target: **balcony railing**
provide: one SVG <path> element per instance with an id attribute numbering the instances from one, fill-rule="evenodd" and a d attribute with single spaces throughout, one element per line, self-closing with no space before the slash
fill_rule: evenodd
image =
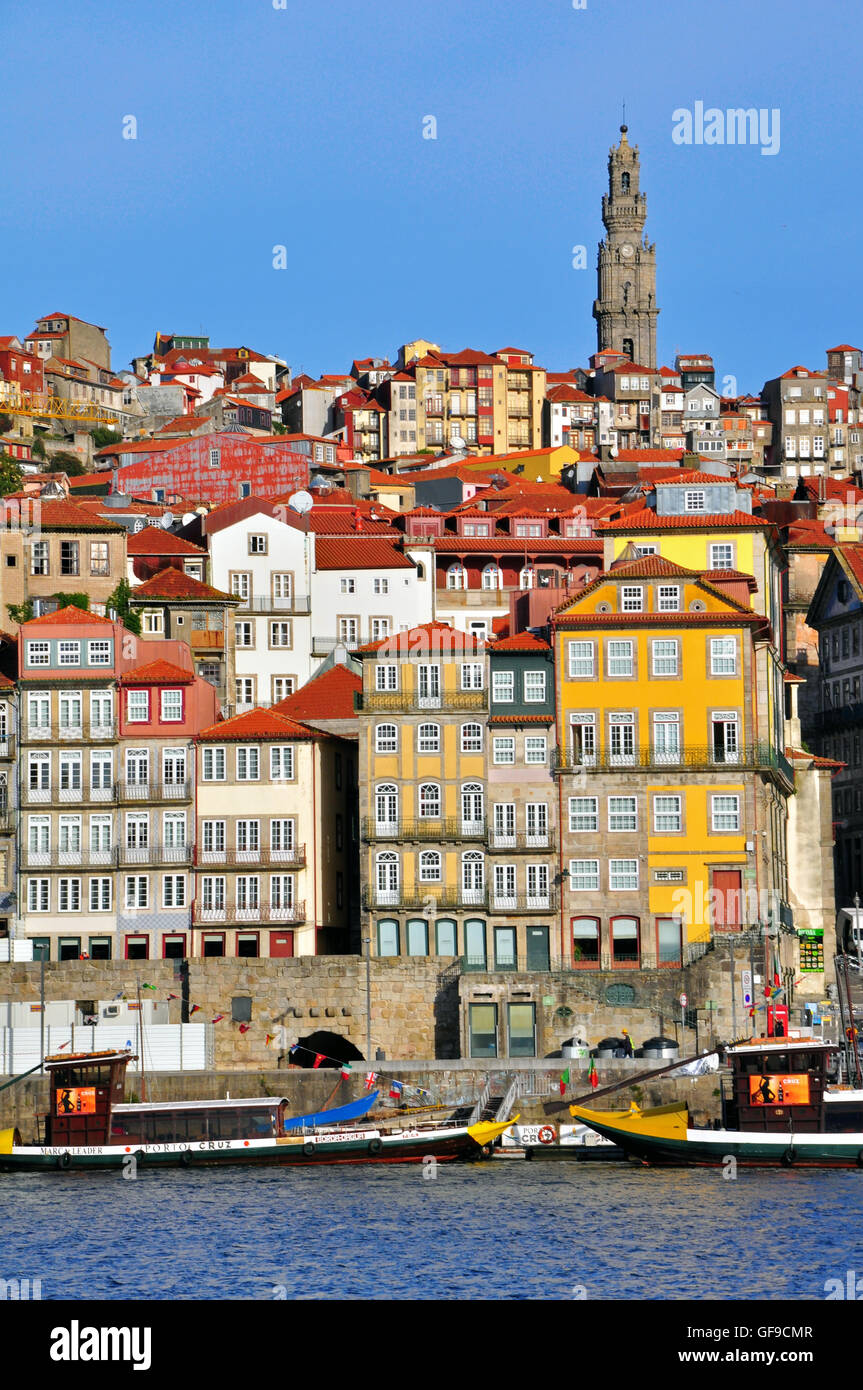
<path id="1" fill-rule="evenodd" d="M 189 800 L 193 792 L 193 784 L 188 780 L 166 782 L 161 780 L 141 781 L 129 781 L 124 779 L 117 783 L 117 799 L 121 802 L 135 802 Z"/>
<path id="2" fill-rule="evenodd" d="M 276 597 L 269 595 L 251 595 L 241 601 L 236 611 L 238 615 L 247 612 L 270 612 L 289 615 L 308 615 L 311 611 L 311 601 L 309 596 L 299 595 Z"/>
<path id="3" fill-rule="evenodd" d="M 385 693 L 375 692 L 357 695 L 357 708 L 369 712 L 423 712 L 432 710 L 456 712 L 479 712 L 487 709 L 488 697 L 487 691 L 447 692 L 436 695 L 418 695 L 414 693 Z"/>
<path id="4" fill-rule="evenodd" d="M 498 913 L 511 912 L 525 913 L 534 912 L 549 912 L 557 910 L 559 905 L 557 891 L 551 888 L 544 893 L 502 893 L 491 889 L 489 895 L 489 904 L 490 910 Z"/>
<path id="5" fill-rule="evenodd" d="M 22 803 L 29 805 L 113 803 L 117 798 L 117 784 L 111 781 L 107 786 L 94 787 L 87 785 L 61 785 L 55 782 L 47 786 L 37 786 L 23 785 L 20 792 Z"/>
<path id="6" fill-rule="evenodd" d="M 818 729 L 825 730 L 853 726 L 863 722 L 863 702 L 853 702 L 838 708 L 829 708 L 815 713 L 813 717 L 815 725 Z"/>
<path id="7" fill-rule="evenodd" d="M 353 640 L 337 637 L 312 636 L 312 654 L 316 656 L 327 656 L 337 647 L 342 645 L 348 652 L 355 651 L 362 643 L 358 638 Z"/>
<path id="8" fill-rule="evenodd" d="M 556 837 L 551 830 L 539 833 L 515 832 L 500 832 L 490 829 L 488 835 L 488 847 L 490 851 L 507 852 L 552 851 L 556 849 Z"/>
<path id="9" fill-rule="evenodd" d="M 118 863 L 124 867 L 137 865 L 160 864 L 190 865 L 192 861 L 192 847 L 188 845 L 152 845 L 140 847 L 120 846 L 118 852 Z"/>
<path id="10" fill-rule="evenodd" d="M 553 751 L 553 766 L 560 771 L 583 771 L 589 773 L 613 772 L 628 769 L 659 770 L 663 769 L 702 770 L 778 771 L 792 784 L 794 779 L 793 765 L 784 754 L 766 744 L 756 744 L 744 747 L 735 752 L 704 746 L 688 746 L 676 752 L 665 752 L 643 747 L 628 752 L 583 754 L 573 749 L 558 748 Z"/>
<path id="11" fill-rule="evenodd" d="M 429 884 L 410 889 L 381 889 L 369 884 L 363 888 L 362 905 L 365 910 L 395 909 L 421 912 L 427 910 L 433 911 L 467 909 L 488 909 L 488 892 L 487 888 L 471 889 L 441 889 L 438 885 Z"/>
<path id="12" fill-rule="evenodd" d="M 392 841 L 405 840 L 428 841 L 434 842 L 459 839 L 484 840 L 486 835 L 486 820 L 466 820 L 462 818 L 426 818 L 392 821 L 383 821 L 367 816 L 362 822 L 362 835 L 365 840 L 387 840 Z"/>
<path id="13" fill-rule="evenodd" d="M 645 971 L 681 971 L 715 948 L 712 942 L 684 943 L 679 952 L 665 955 L 661 958 L 653 947 L 625 956 L 616 956 L 605 946 L 596 957 L 578 959 L 574 957 L 557 954 L 543 960 L 536 958 L 528 960 L 525 954 L 519 953 L 512 957 L 491 959 L 486 956 L 463 955 L 458 962 L 464 973 L 556 973 L 609 972 L 625 974 L 634 970 Z"/>
<path id="14" fill-rule="evenodd" d="M 7 734 L 0 738 L 0 759 L 8 759 L 15 756 L 15 740 L 12 735 Z"/>
<path id="15" fill-rule="evenodd" d="M 283 866 L 289 868 L 303 868 L 306 863 L 306 845 L 302 844 L 292 848 L 279 850 L 264 847 L 254 850 L 238 850 L 234 849 L 214 850 L 206 850 L 199 847 L 196 851 L 195 862 L 197 866 L 224 866 L 229 867 L 251 865 L 266 865 Z"/>
<path id="16" fill-rule="evenodd" d="M 23 852 L 23 867 L 29 870 L 51 868 L 65 869 L 69 868 L 106 869 L 143 865 L 190 865 L 192 858 L 192 846 L 174 846 L 152 845 L 145 847 L 114 846 L 106 849 L 92 849 L 86 846 L 78 849 L 58 849 L 42 850 L 26 847 Z"/>
<path id="17" fill-rule="evenodd" d="M 229 923 L 243 925 L 252 923 L 295 924 L 306 922 L 305 901 L 283 906 L 275 906 L 271 904 L 261 904 L 257 906 L 239 905 L 232 901 L 221 905 L 205 906 L 198 900 L 193 909 L 193 920 L 196 925 L 204 926 Z"/>

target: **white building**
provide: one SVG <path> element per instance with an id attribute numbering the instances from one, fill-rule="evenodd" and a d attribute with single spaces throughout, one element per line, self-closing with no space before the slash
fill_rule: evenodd
<path id="1" fill-rule="evenodd" d="M 313 621 L 312 656 L 315 666 L 340 644 L 350 651 L 361 645 L 431 621 L 433 615 L 434 565 L 418 565 L 404 554 L 387 538 L 353 535 L 315 536 L 311 590 Z"/>

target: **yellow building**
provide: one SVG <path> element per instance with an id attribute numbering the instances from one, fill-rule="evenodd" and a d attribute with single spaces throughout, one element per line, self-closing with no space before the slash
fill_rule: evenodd
<path id="1" fill-rule="evenodd" d="M 785 828 L 787 799 L 793 788 L 793 772 L 784 752 L 781 670 L 764 616 L 732 595 L 741 577 L 708 576 L 656 555 L 618 561 L 554 616 L 561 844 L 566 885 L 562 914 L 562 950 L 571 951 L 575 968 L 641 968 L 683 965 L 709 943 L 713 932 L 763 921 L 789 923 Z"/>

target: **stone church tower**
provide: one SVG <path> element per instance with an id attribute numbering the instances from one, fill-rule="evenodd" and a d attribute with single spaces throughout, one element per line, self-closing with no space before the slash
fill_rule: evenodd
<path id="1" fill-rule="evenodd" d="M 645 195 L 639 191 L 640 166 L 638 148 L 630 146 L 627 139 L 628 126 L 620 126 L 620 145 L 611 148 L 608 163 L 610 192 L 603 197 L 602 218 L 607 234 L 598 249 L 598 296 L 593 307 L 593 316 L 597 321 L 597 350 L 613 349 L 623 353 L 638 365 L 656 368 L 656 322 L 657 318 L 655 244 L 649 244 L 643 234 L 647 212 Z"/>

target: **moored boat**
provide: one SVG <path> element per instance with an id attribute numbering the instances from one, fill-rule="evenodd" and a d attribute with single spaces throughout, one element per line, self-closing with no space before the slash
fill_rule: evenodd
<path id="1" fill-rule="evenodd" d="M 134 1159 L 135 1164 L 186 1167 L 213 1164 L 403 1163 L 481 1157 L 510 1123 L 394 1125 L 370 1123 L 365 1118 L 377 1099 L 378 1092 L 349 1105 L 304 1116 L 287 1117 L 285 1099 L 264 1097 L 252 1100 L 184 1102 L 143 1105 L 123 1103 L 125 1070 L 132 1056 L 127 1051 L 45 1058 L 45 1066 L 51 1078 L 51 1109 L 45 1117 L 45 1143 L 23 1144 L 18 1130 L 0 1131 L 0 1171 L 122 1168 Z"/>
<path id="2" fill-rule="evenodd" d="M 745 1167 L 863 1167 L 863 1088 L 836 1084 L 840 1059 L 836 1045 L 809 1038 L 766 1037 L 727 1048 L 731 1069 L 731 1094 L 723 1097 L 723 1115 L 720 1128 L 699 1128 L 691 1123 L 685 1101 L 643 1110 L 634 1104 L 626 1111 L 601 1111 L 578 1105 L 570 1106 L 570 1114 L 619 1146 L 628 1156 L 649 1164 L 725 1166 L 730 1159 Z"/>

